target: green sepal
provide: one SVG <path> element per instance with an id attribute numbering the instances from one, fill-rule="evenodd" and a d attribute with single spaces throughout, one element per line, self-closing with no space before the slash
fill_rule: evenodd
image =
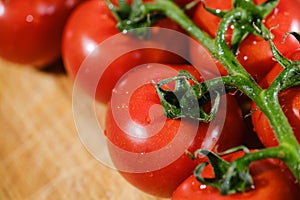
<path id="1" fill-rule="evenodd" d="M 161 19 L 165 18 L 165 15 L 158 13 L 148 13 L 145 9 L 144 2 L 141 0 L 133 0 L 132 4 L 130 5 L 128 4 L 126 0 L 118 0 L 118 7 L 117 7 L 113 4 L 112 4 L 110 0 L 106 0 L 106 2 L 113 15 L 117 21 L 117 25 L 115 26 L 123 33 L 127 33 L 134 34 L 134 36 L 138 37 L 138 38 L 146 40 L 149 36 L 149 31 L 148 27 L 155 23 Z"/>
<path id="2" fill-rule="evenodd" d="M 267 1 L 257 6 L 257 10 L 258 9 L 260 13 L 262 18 L 264 18 L 268 16 L 274 9 L 278 4 L 279 2 L 279 0 L 267 0 Z"/>
<path id="3" fill-rule="evenodd" d="M 249 172 L 249 168 L 245 167 L 239 168 L 236 162 L 229 163 L 218 155 L 208 150 L 200 149 L 196 151 L 195 150 L 194 154 L 188 154 L 192 159 L 196 159 L 199 155 L 208 157 L 209 162 L 200 163 L 194 170 L 194 175 L 198 181 L 204 184 L 214 187 L 218 189 L 222 195 L 226 195 L 233 194 L 239 192 L 244 192 L 250 189 L 253 184 L 252 178 Z M 202 176 L 202 172 L 207 164 L 211 164 L 214 174 L 214 178 L 206 178 Z M 246 150 L 245 154 L 249 152 L 247 148 L 241 146 L 241 147 L 234 148 L 225 153 L 231 153 L 241 149 Z"/>
<path id="4" fill-rule="evenodd" d="M 253 1 L 245 0 L 233 0 L 233 7 L 232 9 L 240 8 L 246 11 L 247 13 L 246 15 L 241 18 L 241 20 L 237 20 L 232 24 L 234 28 L 233 31 L 233 35 L 232 35 L 230 48 L 234 55 L 236 55 L 238 51 L 240 44 L 249 33 L 259 35 L 259 34 L 253 26 L 253 25 L 260 26 L 260 23 L 261 25 L 263 19 L 271 13 L 274 8 L 278 5 L 278 0 L 269 0 L 264 3 L 259 5 L 255 5 Z M 203 6 L 205 10 L 216 16 L 220 18 L 222 18 L 231 11 L 229 10 L 224 10 L 208 8 L 203 2 Z"/>
<path id="5" fill-rule="evenodd" d="M 220 18 L 223 18 L 228 12 L 229 11 L 223 10 L 210 8 L 206 6 L 204 2 L 203 3 L 203 8 L 210 13 Z"/>
<path id="6" fill-rule="evenodd" d="M 183 70 L 180 70 L 177 76 L 161 80 L 158 84 L 154 84 L 162 105 L 164 113 L 168 118 L 176 119 L 179 118 L 190 118 L 199 120 L 201 122 L 210 122 L 215 116 L 218 110 L 220 102 L 220 95 L 218 91 L 210 92 L 208 90 L 204 91 L 202 90 L 207 87 L 205 87 L 200 83 L 188 72 Z M 206 113 L 203 107 L 210 101 L 213 96 L 214 100 L 213 104 L 209 113 Z M 164 89 L 162 86 L 175 81 L 175 87 L 173 91 L 168 89 Z M 192 80 L 193 84 L 190 83 Z"/>

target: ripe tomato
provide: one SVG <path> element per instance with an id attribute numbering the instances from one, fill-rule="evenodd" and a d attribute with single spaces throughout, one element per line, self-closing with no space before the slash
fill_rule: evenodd
<path id="1" fill-rule="evenodd" d="M 193 175 L 188 178 L 183 182 L 179 186 L 175 191 L 172 196 L 172 200 L 204 200 L 208 199 L 219 200 L 246 200 L 250 199 L 261 200 L 269 199 L 276 200 L 280 200 L 284 199 L 293 200 L 299 199 L 300 195 L 300 188 L 298 183 L 296 183 L 295 179 L 287 167 L 283 163 L 278 160 L 274 159 L 267 159 L 263 160 L 256 161 L 250 164 L 250 173 L 252 176 L 254 184 L 253 188 L 246 192 L 240 193 L 224 196 L 220 194 L 219 190 L 208 185 L 202 184 L 196 180 L 195 176 Z M 210 178 L 214 177 L 211 165 L 207 165 L 202 173 L 202 177 Z M 224 159 L 230 162 L 235 159 L 242 156 L 244 152 L 235 152 L 235 153 L 225 156 Z"/>
<path id="2" fill-rule="evenodd" d="M 299 143 L 300 143 L 300 86 L 296 86 L 285 90 L 279 93 L 279 101 L 282 108 L 288 120 L 294 131 L 294 133 Z M 267 118 L 261 111 L 262 110 L 258 110 L 253 113 L 252 117 L 252 121 L 254 129 L 262 143 L 267 147 L 276 146 L 278 145 L 276 138 Z M 269 86 L 273 81 L 276 77 L 283 69 L 279 64 L 276 64 L 273 69 L 269 72 L 265 78 L 260 84 L 265 88 Z M 293 60 L 300 60 L 300 49 L 288 56 Z M 255 104 L 253 104 L 252 108 L 255 109 Z"/>
<path id="3" fill-rule="evenodd" d="M 93 0 L 84 2 L 73 12 L 68 21 L 64 32 L 62 48 L 63 59 L 66 69 L 71 76 L 75 77 L 84 59 L 92 52 L 96 55 L 95 50 L 99 44 L 106 41 L 120 32 L 116 27 L 117 22 L 116 21 L 104 0 Z M 146 63 L 184 63 L 189 54 L 186 51 L 188 43 L 187 41 L 178 41 L 174 42 L 172 37 L 167 38 L 164 36 L 160 36 L 161 32 L 161 29 L 152 29 L 151 37 L 152 36 L 157 38 L 156 42 L 150 41 L 141 42 L 141 40 L 136 38 L 131 37 L 125 34 L 122 37 L 122 42 L 115 43 L 103 51 L 99 52 L 104 58 L 115 54 L 116 50 L 131 48 L 131 51 L 120 56 L 108 65 L 99 82 L 98 89 L 96 95 L 96 99 L 105 103 L 109 100 L 113 88 L 115 84 L 122 75 L 133 67 Z M 159 22 L 156 26 L 170 29 L 178 31 L 181 30 L 178 25 L 168 19 Z M 167 51 L 166 50 L 174 48 L 174 46 L 183 49 L 184 58 Z M 143 45 L 152 45 L 150 44 L 157 46 L 157 48 L 143 48 Z M 105 68 L 106 66 L 99 66 L 95 63 L 98 68 Z M 88 80 L 85 84 L 89 85 Z"/>
<path id="4" fill-rule="evenodd" d="M 145 192 L 157 196 L 166 197 L 170 197 L 175 188 L 187 177 L 192 174 L 195 167 L 202 159 L 192 161 L 185 153 L 186 149 L 192 152 L 201 147 L 206 148 L 211 148 L 217 151 L 221 151 L 241 144 L 244 130 L 244 123 L 241 112 L 235 99 L 232 95 L 223 96 L 219 111 L 215 119 L 209 123 L 200 123 L 196 120 L 182 119 L 174 119 L 166 118 L 163 113 L 160 101 L 153 84 L 146 82 L 136 85 L 138 77 L 145 80 L 145 73 L 149 77 L 156 73 L 155 78 L 152 77 L 149 79 L 157 81 L 163 78 L 174 76 L 174 72 L 170 73 L 161 68 L 148 73 L 151 65 L 143 71 L 137 71 L 130 74 L 120 81 L 113 95 L 107 111 L 106 118 L 105 132 L 108 139 L 108 147 L 113 162 L 124 178 L 133 185 Z M 226 104 L 223 102 L 226 98 Z"/>
<path id="5" fill-rule="evenodd" d="M 276 27 L 271 31 L 274 36 L 274 42 L 279 51 L 284 55 L 300 47 L 299 43 L 294 37 L 288 36 L 283 44 L 282 43 L 285 33 L 291 31 L 300 32 L 300 14 L 298 11 L 300 8 L 300 1 L 296 0 L 291 0 L 289 1 L 279 1 L 278 5 L 274 10 L 263 22 L 269 30 L 270 28 Z M 260 37 L 250 34 L 245 39 L 241 44 L 237 57 L 237 58 L 247 71 L 255 78 L 259 81 L 266 75 L 275 64 L 270 48 L 269 43 Z M 200 4 L 196 10 L 193 20 L 201 28 L 213 37 L 215 37 L 220 20 L 219 18 L 209 13 L 203 8 L 203 4 Z M 228 10 L 232 8 L 232 0 L 205 0 L 206 7 L 224 10 Z M 193 61 L 197 62 L 197 49 L 191 49 L 191 56 Z M 226 75 L 227 73 L 223 66 L 218 63 L 219 70 L 222 75 Z M 227 36 L 227 41 L 230 41 L 232 31 L 229 29 Z M 263 0 L 255 0 L 256 5 L 264 2 Z"/>
<path id="6" fill-rule="evenodd" d="M 37 66 L 42 66 L 53 63 L 60 56 L 61 44 L 61 38 L 64 26 L 67 19 L 73 8 L 79 4 L 80 0 L 73 0 L 69 1 L 61 0 L 24 0 L 20 1 L 14 0 L 7 1 L 5 0 L 0 0 L 0 57 L 17 63 L 26 64 Z"/>

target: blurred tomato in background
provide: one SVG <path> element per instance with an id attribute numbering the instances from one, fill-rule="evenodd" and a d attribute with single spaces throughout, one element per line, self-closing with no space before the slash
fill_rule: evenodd
<path id="1" fill-rule="evenodd" d="M 78 5 L 81 0 L 4 0 L 0 0 L 0 57 L 13 62 L 41 67 L 50 64 L 60 57 L 61 37 L 64 26 L 67 19 L 74 7 Z"/>

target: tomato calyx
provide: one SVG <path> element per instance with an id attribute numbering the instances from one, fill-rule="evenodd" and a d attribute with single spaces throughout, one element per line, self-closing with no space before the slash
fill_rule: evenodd
<path id="1" fill-rule="evenodd" d="M 149 27 L 156 22 L 164 18 L 166 16 L 160 13 L 150 13 L 146 12 L 143 1 L 141 0 L 133 0 L 132 5 L 129 5 L 126 0 L 118 0 L 118 7 L 113 4 L 110 0 L 106 0 L 106 2 L 110 10 L 112 11 L 113 15 L 117 21 L 117 23 L 116 27 L 124 34 L 129 32 L 141 39 L 147 39 L 149 32 L 147 29 L 142 29 Z"/>
<path id="2" fill-rule="evenodd" d="M 165 79 L 156 84 L 154 83 L 156 90 L 161 102 L 163 109 L 165 115 L 169 118 L 190 118 L 199 120 L 199 121 L 207 123 L 211 121 L 217 113 L 220 101 L 220 95 L 234 90 L 234 88 L 230 87 L 225 88 L 223 84 L 217 85 L 216 84 L 214 89 L 209 88 L 205 82 L 201 84 L 199 81 L 188 72 L 184 70 L 180 70 L 177 76 L 170 78 Z M 214 100 L 209 113 L 205 112 L 204 106 L 212 99 Z M 165 86 L 170 83 L 175 81 L 175 88 L 172 90 Z"/>
<path id="3" fill-rule="evenodd" d="M 265 39 L 269 41 L 272 52 L 274 57 L 278 63 L 282 66 L 284 70 L 280 73 L 270 86 L 268 90 L 270 91 L 270 89 L 274 95 L 274 93 L 278 94 L 279 92 L 294 86 L 296 86 L 300 84 L 300 62 L 296 60 L 294 61 L 287 58 L 282 55 L 278 50 L 272 40 L 270 33 L 266 28 L 262 28 L 261 32 Z M 290 34 L 293 36 L 300 42 L 300 37 L 299 33 L 293 32 L 289 32 L 285 35 Z"/>
<path id="4" fill-rule="evenodd" d="M 238 168 L 237 165 L 231 163 L 223 159 L 220 155 L 225 155 L 242 150 L 243 150 L 246 155 L 249 151 L 245 146 L 238 146 L 240 147 L 233 148 L 229 150 L 218 155 L 210 150 L 200 149 L 194 152 L 194 154 L 188 153 L 191 159 L 195 159 L 199 156 L 206 156 L 209 161 L 207 162 L 201 163 L 196 167 L 194 171 L 194 175 L 199 182 L 206 185 L 209 185 L 218 189 L 222 195 L 226 195 L 233 194 L 239 192 L 244 192 L 250 189 L 253 184 L 253 180 L 250 174 L 248 166 L 243 166 L 242 168 Z M 202 176 L 203 169 L 209 164 L 211 164 L 214 174 L 214 178 L 207 178 Z"/>

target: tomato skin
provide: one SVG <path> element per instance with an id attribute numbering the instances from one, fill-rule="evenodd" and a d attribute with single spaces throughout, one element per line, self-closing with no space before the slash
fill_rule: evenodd
<path id="1" fill-rule="evenodd" d="M 8 1 L 2 0 L 0 2 L 0 57 L 17 63 L 36 66 L 39 67 L 50 64 L 60 57 L 61 49 L 61 39 L 63 28 L 68 17 L 72 11 L 80 2 L 80 0 L 67 1 L 63 0 L 54 0 L 50 1 L 46 0 L 24 0 L 20 1 L 12 0 Z"/>
<path id="2" fill-rule="evenodd" d="M 300 86 L 294 86 L 296 87 L 289 88 L 279 93 L 278 98 L 279 98 L 279 102 L 282 108 L 284 113 L 293 129 L 295 136 L 300 144 L 300 114 L 299 116 L 300 110 Z M 268 120 L 266 116 L 258 108 L 252 115 L 252 121 L 254 129 L 263 145 L 267 147 L 277 146 L 278 144 L 277 140 Z M 268 87 L 272 83 L 276 77 L 283 69 L 278 63 L 273 68 L 267 75 L 260 84 L 264 88 Z M 287 57 L 293 60 L 300 60 L 300 48 Z M 251 108 L 255 110 L 256 106 L 254 102 Z"/>
<path id="3" fill-rule="evenodd" d="M 281 161 L 274 159 L 267 159 L 263 160 L 256 161 L 250 164 L 250 173 L 252 176 L 254 183 L 254 187 L 248 191 L 243 193 L 238 193 L 230 195 L 224 196 L 219 193 L 219 190 L 208 185 L 202 184 L 196 180 L 194 174 L 189 177 L 183 182 L 180 185 L 173 193 L 172 200 L 199 200 L 203 199 L 226 200 L 245 200 L 249 199 L 262 200 L 268 199 L 279 200 L 285 199 L 294 200 L 299 199 L 300 195 L 300 188 L 298 183 L 296 183 L 295 179 L 292 174 L 289 170 Z M 245 153 L 241 152 L 236 152 L 223 157 L 224 159 L 230 162 L 235 159 L 242 156 Z M 211 165 L 207 165 L 202 173 L 202 176 L 211 178 L 214 176 L 213 174 Z"/>
<path id="4" fill-rule="evenodd" d="M 275 45 L 284 56 L 300 47 L 300 46 L 297 40 L 291 36 L 288 36 L 283 45 L 282 43 L 285 33 L 291 31 L 300 32 L 300 15 L 298 11 L 300 7 L 300 2 L 297 0 L 292 0 L 290 1 L 279 1 L 278 5 L 274 10 L 264 21 L 264 23 L 268 29 L 275 27 L 271 32 L 274 36 L 274 40 Z M 237 58 L 244 67 L 259 83 L 263 78 L 271 69 L 275 64 L 270 48 L 269 43 L 260 37 L 250 34 L 241 43 Z M 216 37 L 218 26 L 220 22 L 219 18 L 205 11 L 201 3 L 196 10 L 193 20 L 197 25 L 213 37 Z M 206 0 L 205 2 L 208 8 L 216 8 L 228 10 L 232 7 L 232 1 L 230 0 L 222 1 L 224 0 Z M 197 50 L 191 48 L 191 57 L 193 61 L 197 62 Z M 219 71 L 223 75 L 227 75 L 227 73 L 223 66 L 216 60 Z M 226 41 L 230 41 L 232 31 L 228 30 L 226 37 Z M 255 3 L 258 4 L 265 2 L 261 0 L 261 1 L 256 0 Z M 219 73 L 218 71 L 213 73 Z"/>
<path id="5" fill-rule="evenodd" d="M 71 76 L 75 77 L 83 61 L 99 44 L 112 36 L 121 33 L 116 27 L 117 22 L 108 8 L 104 0 L 92 0 L 90 1 L 84 2 L 73 12 L 68 21 L 65 28 L 62 47 L 63 59 L 66 69 Z M 134 50 L 119 57 L 109 65 L 100 80 L 98 87 L 102 89 L 100 93 L 99 89 L 96 95 L 96 99 L 103 103 L 107 103 L 110 98 L 112 89 L 120 77 L 129 70 L 136 66 L 146 63 L 164 63 L 181 64 L 186 62 L 185 60 L 188 56 L 187 48 L 188 42 L 182 42 L 174 43 L 174 41 L 161 38 L 160 44 L 154 44 L 165 50 L 170 49 L 171 46 L 180 46 L 186 51 L 184 60 L 179 56 L 169 52 L 160 50 L 159 49 L 149 48 Z M 114 48 L 118 48 L 120 49 L 130 47 L 134 48 L 142 46 L 141 45 L 137 46 L 140 40 L 124 35 L 124 42 L 112 47 L 106 51 L 108 55 L 110 52 L 114 53 Z M 154 26 L 171 29 L 177 31 L 182 31 L 182 29 L 175 23 L 166 18 Z M 159 36 L 160 32 L 153 31 L 154 35 Z"/>
<path id="6" fill-rule="evenodd" d="M 164 147 L 169 146 L 174 137 L 179 133 L 179 126 L 183 128 L 183 133 L 190 133 L 195 132 L 196 136 L 192 140 L 188 149 L 191 153 L 201 147 L 205 136 L 211 133 L 206 133 L 210 124 L 204 123 L 200 123 L 198 127 L 198 121 L 173 119 L 165 118 L 161 109 L 154 117 L 148 114 L 154 112 L 151 107 L 160 106 L 160 102 L 154 87 L 151 83 L 138 87 L 130 97 L 129 106 L 113 106 L 110 102 L 106 116 L 106 135 L 109 141 L 108 146 L 111 157 L 113 161 L 118 169 L 124 165 L 136 164 L 125 156 L 119 153 L 114 146 L 116 146 L 129 152 L 145 154 L 156 151 Z M 165 165 L 158 169 L 135 173 L 127 171 L 120 171 L 121 175 L 129 182 L 136 187 L 145 192 L 156 196 L 165 197 L 170 197 L 172 193 L 181 182 L 192 173 L 196 165 L 204 159 L 199 159 L 192 161 L 183 151 L 179 157 L 166 166 Z M 232 147 L 241 144 L 243 135 L 244 125 L 241 112 L 238 108 L 238 104 L 233 96 L 227 94 L 226 98 L 227 102 L 227 109 L 224 127 L 220 127 L 216 126 L 209 130 L 213 132 L 221 132 L 220 137 L 215 146 L 219 152 Z M 152 126 L 155 128 L 160 127 L 159 131 L 154 135 L 145 139 L 141 139 L 127 135 L 118 125 L 113 113 L 114 108 L 120 113 L 120 109 L 127 109 L 131 117 L 121 117 L 122 123 L 127 127 L 132 127 L 132 120 L 143 126 Z M 162 154 L 154 163 L 163 163 L 165 155 Z M 236 123 L 232 124 L 230 120 L 234 120 Z M 221 107 L 220 112 L 225 112 Z M 215 120 L 220 120 L 218 116 Z M 120 100 L 124 97 L 118 97 Z"/>

